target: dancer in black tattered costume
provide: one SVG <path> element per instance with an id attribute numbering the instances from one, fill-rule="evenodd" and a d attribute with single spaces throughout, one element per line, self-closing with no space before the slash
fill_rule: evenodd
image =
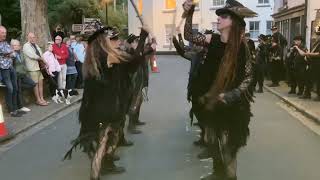
<path id="1" fill-rule="evenodd" d="M 155 51 L 155 46 L 154 41 L 151 41 L 151 43 L 146 44 L 143 53 L 141 57 L 143 59 L 139 62 L 141 62 L 138 66 L 135 71 L 130 73 L 131 87 L 132 90 L 131 93 L 129 109 L 128 113 L 129 119 L 128 131 L 132 134 L 139 134 L 142 132 L 136 128 L 137 124 L 138 126 L 145 125 L 145 122 L 140 121 L 140 112 L 141 106 L 143 102 L 144 101 L 148 99 L 147 95 L 149 83 L 149 75 L 148 62 L 146 56 L 150 55 L 151 54 Z M 127 40 L 127 51 L 129 54 L 133 54 L 136 50 L 139 40 L 140 37 L 133 34 L 130 34 Z"/>
<path id="2" fill-rule="evenodd" d="M 71 158 L 73 149 L 79 146 L 92 160 L 90 179 L 95 180 L 100 179 L 100 170 L 106 169 L 110 173 L 119 173 L 124 172 L 124 168 L 116 167 L 113 162 L 113 155 L 114 151 L 117 146 L 121 136 L 120 132 L 125 120 L 125 117 L 128 111 L 130 94 L 130 82 L 129 73 L 135 71 L 138 66 L 144 59 L 140 57 L 143 55 L 145 41 L 148 34 L 143 28 L 141 31 L 140 38 L 137 49 L 130 55 L 117 49 L 118 43 L 118 35 L 113 28 L 101 28 L 89 37 L 85 63 L 83 68 L 85 83 L 83 98 L 79 114 L 79 119 L 81 126 L 79 136 L 72 143 L 72 147 L 64 158 Z"/>
<path id="3" fill-rule="evenodd" d="M 192 19 L 195 7 L 191 0 L 187 0 L 184 4 L 186 19 L 184 34 L 186 40 L 199 46 L 203 46 L 208 48 L 208 52 L 203 64 L 199 65 L 198 74 L 192 81 L 191 87 L 192 108 L 197 118 L 204 122 L 206 129 L 206 135 L 209 145 L 209 150 L 212 152 L 214 161 L 213 167 L 214 171 L 212 175 L 203 178 L 207 180 L 236 180 L 236 167 L 237 163 L 236 159 L 239 149 L 246 145 L 247 139 L 249 135 L 249 124 L 251 116 L 250 104 L 253 100 L 252 87 L 252 59 L 244 38 L 245 22 L 243 17 L 253 17 L 258 15 L 235 0 L 227 0 L 225 7 L 217 10 L 218 20 L 218 29 L 222 35 L 215 34 L 208 36 L 192 33 Z"/>

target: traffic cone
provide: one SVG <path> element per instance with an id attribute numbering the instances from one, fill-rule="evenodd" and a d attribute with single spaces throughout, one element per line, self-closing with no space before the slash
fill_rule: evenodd
<path id="1" fill-rule="evenodd" d="M 151 67 L 152 73 L 160 73 L 158 66 L 157 67 L 156 57 L 154 54 L 153 57 L 152 55 L 150 59 L 151 63 Z"/>
<path id="2" fill-rule="evenodd" d="M 4 120 L 4 118 L 1 103 L 0 105 L 0 142 L 13 138 L 13 136 L 9 131 L 9 130 L 6 126 Z"/>

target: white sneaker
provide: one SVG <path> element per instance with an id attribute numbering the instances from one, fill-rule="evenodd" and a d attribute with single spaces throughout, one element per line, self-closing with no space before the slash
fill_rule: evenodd
<path id="1" fill-rule="evenodd" d="M 24 107 L 23 106 L 22 108 L 18 110 L 25 112 L 30 112 L 31 110 L 31 109 Z"/>

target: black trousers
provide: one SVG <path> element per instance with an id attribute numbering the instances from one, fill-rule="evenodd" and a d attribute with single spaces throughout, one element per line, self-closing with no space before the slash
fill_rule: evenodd
<path id="1" fill-rule="evenodd" d="M 300 66 L 293 69 L 290 69 L 289 74 L 290 86 L 292 91 L 296 91 L 297 86 L 298 88 L 299 94 L 303 93 L 304 92 L 305 82 L 306 71 L 305 66 Z"/>
<path id="2" fill-rule="evenodd" d="M 25 89 L 31 89 L 35 87 L 36 85 L 36 83 L 30 78 L 26 75 L 24 74 L 17 73 L 17 91 L 18 89 L 17 98 L 17 105 L 18 109 L 21 109 L 23 106 L 23 97 L 22 90 Z"/>
<path id="3" fill-rule="evenodd" d="M 257 84 L 258 84 L 260 89 L 264 88 L 263 87 L 265 75 L 265 65 L 263 64 L 256 64 L 254 68 L 254 72 L 253 85 L 254 90 Z"/>
<path id="4" fill-rule="evenodd" d="M 58 90 L 58 76 L 59 72 L 53 72 L 54 77 L 50 77 L 52 76 L 48 77 L 48 78 L 47 80 L 49 84 L 49 89 L 51 97 L 52 96 L 54 96 L 56 92 L 55 92 L 57 88 Z"/>
<path id="5" fill-rule="evenodd" d="M 76 87 L 76 83 L 78 75 L 76 74 L 68 74 L 66 77 L 66 89 L 75 89 Z"/>
<path id="6" fill-rule="evenodd" d="M 270 74 L 271 72 L 271 79 L 273 84 L 279 84 L 279 83 L 281 79 L 282 63 L 282 61 L 278 60 L 280 61 L 274 61 L 270 63 L 271 67 L 270 72 L 271 70 Z"/>
<path id="7" fill-rule="evenodd" d="M 305 82 L 305 90 L 304 95 L 309 96 L 311 96 L 311 92 L 313 88 L 313 77 L 311 68 L 310 67 L 306 70 L 304 82 Z"/>
<path id="8" fill-rule="evenodd" d="M 78 74 L 76 82 L 76 87 L 78 88 L 82 88 L 83 86 L 83 80 L 82 65 L 84 64 L 78 61 L 77 60 L 75 64 Z"/>
<path id="9" fill-rule="evenodd" d="M 317 62 L 317 64 L 314 64 L 312 68 L 312 74 L 314 82 L 316 86 L 316 92 L 319 97 L 320 97 L 320 63 Z"/>

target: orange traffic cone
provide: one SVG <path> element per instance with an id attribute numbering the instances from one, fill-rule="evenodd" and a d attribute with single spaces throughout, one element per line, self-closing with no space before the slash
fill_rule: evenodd
<path id="1" fill-rule="evenodd" d="M 156 56 L 154 55 L 152 55 L 150 59 L 151 63 L 151 67 L 152 73 L 160 73 L 158 66 L 157 67 Z"/>
<path id="2" fill-rule="evenodd" d="M 1 103 L 0 105 L 0 142 L 13 138 L 13 136 L 6 127 L 4 120 L 4 118 Z"/>

